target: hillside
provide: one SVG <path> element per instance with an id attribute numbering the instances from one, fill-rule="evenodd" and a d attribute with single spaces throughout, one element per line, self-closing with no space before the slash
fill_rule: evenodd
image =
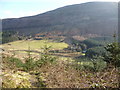
<path id="1" fill-rule="evenodd" d="M 24 34 L 35 34 L 40 32 L 57 31 L 63 32 L 63 34 L 77 35 L 82 35 L 92 33 L 90 34 L 108 35 L 113 34 L 116 29 L 117 31 L 117 6 L 118 8 L 117 3 L 111 2 L 88 2 L 90 3 L 85 3 L 81 4 L 71 5 L 59 8 L 51 11 L 33 16 L 17 18 L 3 19 L 2 21 L 3 31 L 8 30 L 14 30 Z"/>
<path id="2" fill-rule="evenodd" d="M 80 52 L 64 49 L 68 47 L 69 47 L 66 43 L 60 42 L 62 43 L 55 42 L 48 40 L 18 40 L 20 41 L 16 41 L 0 45 L 1 50 L 0 54 L 2 55 L 2 61 L 3 59 L 2 66 L 2 73 L 0 74 L 2 77 L 2 87 L 3 89 L 10 88 L 92 88 L 106 88 L 104 89 L 111 88 L 117 88 L 119 83 L 118 82 L 118 73 L 117 68 L 115 68 L 112 64 L 112 66 L 105 62 L 101 56 L 95 57 L 91 59 L 86 57 Z M 77 56 L 83 56 L 79 58 L 74 58 Z M 100 38 L 96 38 L 98 41 L 98 39 L 102 40 Z M 53 51 L 54 49 L 54 52 L 50 52 Z M 55 51 L 58 50 L 60 51 Z"/>
<path id="3" fill-rule="evenodd" d="M 118 78 L 118 73 L 117 68 L 114 68 L 114 66 L 109 65 L 99 57 L 91 59 L 89 58 L 82 58 L 76 59 L 73 57 L 65 57 L 65 55 L 59 56 L 57 55 L 60 54 L 70 54 L 70 53 L 62 52 L 65 50 L 63 49 L 67 47 L 67 44 L 63 43 L 57 43 L 50 41 L 36 40 L 38 41 L 32 40 L 28 40 L 24 41 L 23 40 L 19 41 L 15 41 L 10 43 L 4 44 L 1 45 L 3 51 L 1 52 L 0 53 L 2 56 L 2 73 L 0 74 L 2 77 L 2 89 L 13 88 L 17 89 L 20 88 L 40 88 L 68 88 L 88 88 L 93 89 L 95 88 L 100 89 L 104 88 L 105 89 L 118 88 L 118 83 L 119 85 Z M 49 49 L 54 49 L 52 48 L 46 48 L 45 45 L 49 46 L 53 46 L 55 50 L 59 49 L 63 51 L 59 53 L 54 51 L 52 55 L 50 55 Z M 42 48 L 43 52 L 44 53 L 33 52 L 33 51 L 38 50 L 40 51 Z M 34 50 L 32 51 L 21 51 L 24 50 L 28 50 L 26 49 Z M 71 53 L 75 53 L 76 52 L 71 51 Z M 81 54 L 77 52 L 79 55 Z"/>
<path id="4" fill-rule="evenodd" d="M 120 46 L 117 41 L 117 37 L 115 33 L 117 29 L 117 3 L 109 2 L 91 2 L 87 3 L 66 6 L 41 14 L 33 16 L 17 18 L 5 19 L 2 20 L 3 31 L 0 32 L 1 39 L 0 48 L 1 59 L 2 57 L 0 80 L 2 89 L 13 88 L 17 89 L 20 88 L 40 88 L 46 88 L 44 89 L 51 88 L 78 88 L 103 89 L 111 90 L 112 88 L 116 88 L 120 87 L 120 79 L 119 81 L 120 75 L 119 71 L 120 69 Z"/>

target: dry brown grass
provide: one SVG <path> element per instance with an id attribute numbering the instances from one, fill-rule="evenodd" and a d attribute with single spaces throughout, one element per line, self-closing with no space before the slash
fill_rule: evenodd
<path id="1" fill-rule="evenodd" d="M 109 87 L 114 88 L 118 88 L 118 73 L 117 69 L 116 69 L 113 67 L 109 67 L 104 70 L 105 71 L 97 72 L 93 72 L 85 70 L 83 71 L 77 70 L 69 64 L 69 60 L 67 64 L 66 62 L 62 60 L 58 60 L 55 64 L 51 64 L 49 63 L 45 65 L 40 68 L 36 69 L 36 71 L 40 72 L 40 75 L 45 79 L 44 81 L 46 85 L 46 87 L 51 88 L 92 88 L 96 87 L 103 88 Z M 3 69 L 4 72 L 9 71 L 15 68 L 13 67 L 15 66 L 11 66 L 10 68 L 10 64 L 6 63 L 8 62 L 4 62 L 2 63 L 6 66 Z M 15 69 L 19 71 L 21 70 L 19 69 Z"/>
<path id="2" fill-rule="evenodd" d="M 53 65 L 47 65 L 41 68 L 40 69 L 40 73 L 41 71 L 44 78 L 45 76 L 47 87 L 52 88 L 89 88 L 93 87 L 94 89 L 94 87 L 105 88 L 107 87 L 116 88 L 118 87 L 118 75 L 117 71 L 113 68 L 109 68 L 105 70 L 102 72 L 95 72 L 85 71 L 81 71 L 77 70 L 70 66 L 65 64 L 63 62 Z M 112 74 L 111 72 L 112 70 Z"/>

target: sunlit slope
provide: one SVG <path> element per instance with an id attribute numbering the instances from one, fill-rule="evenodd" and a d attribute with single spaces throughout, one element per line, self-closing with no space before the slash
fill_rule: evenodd
<path id="1" fill-rule="evenodd" d="M 30 50 L 39 50 L 43 48 L 44 48 L 45 45 L 49 46 L 47 47 L 51 46 L 52 51 L 53 49 L 56 50 L 60 50 L 68 47 L 68 44 L 67 44 L 63 42 L 59 43 L 60 42 L 54 42 L 47 40 L 19 40 L 21 41 L 16 41 L 5 44 L 2 45 L 3 48 L 9 50 L 28 50 L 30 47 Z"/>

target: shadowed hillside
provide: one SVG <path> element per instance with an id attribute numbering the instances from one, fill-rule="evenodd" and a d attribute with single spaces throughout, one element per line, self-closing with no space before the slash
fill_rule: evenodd
<path id="1" fill-rule="evenodd" d="M 90 3 L 85 3 L 81 4 L 71 5 L 59 8 L 45 13 L 36 15 L 34 16 L 18 18 L 4 19 L 2 20 L 3 30 L 13 30 L 21 32 L 25 34 L 35 34 L 39 32 L 54 31 L 59 30 L 57 31 L 61 31 L 65 34 L 69 34 L 68 33 L 73 35 L 80 34 L 82 35 L 91 33 L 93 34 L 108 35 L 113 34 L 116 29 L 117 31 L 117 6 L 118 8 L 117 3 L 109 2 L 88 2 Z"/>

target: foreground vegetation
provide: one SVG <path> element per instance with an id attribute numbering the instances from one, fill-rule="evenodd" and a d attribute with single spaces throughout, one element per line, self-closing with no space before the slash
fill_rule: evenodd
<path id="1" fill-rule="evenodd" d="M 35 66 L 32 63 L 37 61 L 28 62 L 30 63 L 27 62 L 20 64 L 22 62 L 18 59 L 13 57 L 10 57 L 3 55 L 3 71 L 2 75 L 3 81 L 3 85 L 2 83 L 3 88 L 39 88 L 37 87 L 43 88 L 41 87 L 48 88 L 117 88 L 118 86 L 118 74 L 116 70 L 115 68 L 114 70 L 114 66 L 108 67 L 105 69 L 104 70 L 95 72 L 90 70 L 89 68 L 81 69 L 80 70 L 80 66 L 78 70 L 78 65 L 81 66 L 82 66 L 82 64 L 80 65 L 77 63 L 73 61 L 68 60 L 64 61 L 59 58 L 55 58 L 51 60 L 55 61 L 55 62 L 53 63 L 49 62 L 49 60 L 46 62 L 44 62 L 40 61 L 40 64 Z M 50 56 L 49 59 L 51 59 L 52 58 Z M 42 58 L 42 59 L 46 60 L 43 58 Z M 20 65 L 24 64 L 23 65 L 23 66 Z M 34 60 L 36 59 L 31 59 Z M 58 60 L 56 61 L 54 60 Z"/>
<path id="2" fill-rule="evenodd" d="M 47 40 L 20 40 L 22 41 L 17 41 L 5 44 L 3 44 L 3 47 L 7 49 L 9 51 L 11 49 L 13 54 L 9 54 L 5 53 L 6 49 L 2 54 L 3 58 L 2 71 L 2 75 L 1 75 L 3 79 L 2 86 L 4 88 L 118 88 L 119 86 L 119 79 L 118 81 L 119 76 L 120 58 L 120 50 L 119 43 L 115 42 L 108 44 L 104 49 L 104 46 L 99 46 L 88 48 L 87 53 L 86 51 L 85 56 L 81 54 L 82 53 L 80 52 L 76 52 L 72 51 L 72 53 L 69 49 L 67 52 L 64 52 L 64 49 L 68 47 L 69 46 L 65 43 L 52 42 Z M 79 56 L 81 57 L 65 57 L 57 55 L 55 55 L 60 53 L 61 54 L 65 53 L 69 54 L 73 53 L 77 53 L 82 55 Z M 17 55 L 16 50 L 27 50 L 24 58 L 19 58 Z M 39 53 L 37 57 L 29 50 L 37 50 L 41 52 L 43 53 Z M 54 54 L 54 55 L 50 55 L 52 49 Z M 59 50 L 57 51 L 54 52 L 54 50 Z M 70 51 L 70 53 L 68 53 L 69 50 Z"/>

